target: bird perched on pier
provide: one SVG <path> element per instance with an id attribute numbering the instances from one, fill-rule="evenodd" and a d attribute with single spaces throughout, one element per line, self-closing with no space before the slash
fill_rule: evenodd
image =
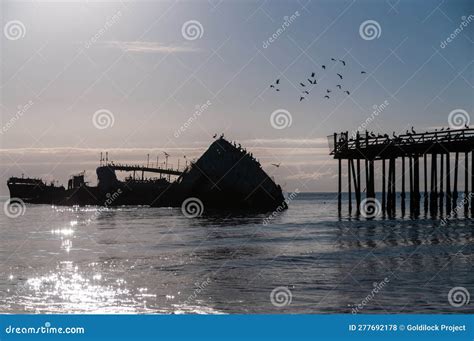
<path id="1" fill-rule="evenodd" d="M 281 163 L 276 164 L 272 163 L 271 165 L 276 166 L 274 167 L 279 168 Z"/>
<path id="2" fill-rule="evenodd" d="M 415 132 L 413 125 L 411 128 L 412 133 L 415 134 L 416 134 L 416 130 Z"/>
<path id="3" fill-rule="evenodd" d="M 372 132 L 370 132 L 370 136 L 376 138 L 374 137 L 378 137 Z"/>
<path id="4" fill-rule="evenodd" d="M 466 124 L 463 126 L 467 129 L 469 129 L 469 126 Z"/>

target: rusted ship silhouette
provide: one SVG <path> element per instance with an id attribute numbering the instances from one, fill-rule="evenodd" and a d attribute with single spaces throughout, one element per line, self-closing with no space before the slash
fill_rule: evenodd
<path id="1" fill-rule="evenodd" d="M 221 137 L 215 140 L 198 160 L 189 164 L 183 171 L 165 168 L 153 168 L 146 166 L 123 165 L 106 162 L 96 169 L 98 186 L 90 186 L 85 182 L 84 173 L 73 176 L 68 182 L 67 188 L 46 183 L 39 179 L 11 177 L 7 182 L 11 198 L 18 198 L 27 203 L 61 205 L 73 206 L 100 205 L 112 206 L 131 205 L 146 205 L 156 207 L 178 207 L 188 198 L 199 198 L 206 208 L 219 209 L 239 209 L 261 211 L 269 211 L 279 208 L 287 208 L 281 187 L 274 182 L 265 172 L 258 161 L 253 156 L 240 146 Z M 132 172 L 124 181 L 117 180 L 116 171 Z M 143 173 L 160 173 L 159 178 L 145 179 Z M 143 177 L 136 179 L 136 172 Z M 171 182 L 171 176 L 177 177 Z"/>

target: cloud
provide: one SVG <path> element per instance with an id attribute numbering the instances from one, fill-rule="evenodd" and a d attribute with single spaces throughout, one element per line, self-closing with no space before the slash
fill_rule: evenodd
<path id="1" fill-rule="evenodd" d="M 146 53 L 183 53 L 196 52 L 200 50 L 189 46 L 182 46 L 166 45 L 158 42 L 138 41 L 106 41 L 102 43 L 103 46 L 111 48 L 118 48 L 122 50 L 127 52 Z"/>

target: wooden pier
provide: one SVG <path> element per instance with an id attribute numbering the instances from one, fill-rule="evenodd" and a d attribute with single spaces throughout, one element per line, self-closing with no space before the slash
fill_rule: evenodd
<path id="1" fill-rule="evenodd" d="M 397 198 L 399 193 L 401 215 L 404 216 L 406 209 L 405 202 L 408 192 L 410 216 L 419 216 L 422 196 L 420 185 L 420 164 L 422 164 L 423 178 L 423 208 L 425 214 L 436 215 L 448 215 L 457 214 L 463 210 L 465 215 L 474 214 L 474 129 L 464 129 L 446 130 L 421 133 L 407 133 L 399 136 L 377 135 L 370 133 L 361 134 L 358 132 L 351 137 L 348 132 L 336 133 L 328 137 L 330 152 L 338 162 L 338 213 L 342 212 L 342 182 L 343 160 L 347 160 L 347 168 L 348 212 L 352 215 L 352 190 L 353 188 L 356 205 L 355 214 L 360 215 L 361 207 L 361 191 L 366 193 L 366 198 L 375 200 L 376 194 L 375 186 L 376 182 L 375 164 L 381 165 L 381 174 L 378 179 L 381 183 L 380 212 L 391 217 L 395 216 L 397 211 Z M 460 198 L 458 185 L 460 167 L 463 167 L 464 193 L 461 203 L 457 202 Z M 364 186 L 361 181 L 361 161 L 363 161 L 365 170 L 365 190 L 360 190 Z M 464 166 L 460 165 L 460 155 L 464 162 Z"/>

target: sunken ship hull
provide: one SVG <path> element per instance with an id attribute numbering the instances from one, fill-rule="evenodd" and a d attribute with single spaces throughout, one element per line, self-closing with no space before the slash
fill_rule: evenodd
<path id="1" fill-rule="evenodd" d="M 98 185 L 94 187 L 88 185 L 84 180 L 84 175 L 76 175 L 69 181 L 67 190 L 62 186 L 46 185 L 41 180 L 12 178 L 7 181 L 11 198 L 19 198 L 27 203 L 63 205 L 72 206 L 98 205 L 104 206 L 141 205 L 157 207 L 179 207 L 187 198 L 198 198 L 203 204 L 205 209 L 216 209 L 270 211 L 278 208 L 286 210 L 287 206 L 281 188 L 263 170 L 259 162 L 243 149 L 232 144 L 221 138 L 213 142 L 206 152 L 196 162 L 192 162 L 183 172 L 171 170 L 108 164 L 97 168 Z M 131 171 L 135 174 L 137 170 L 142 171 L 142 178 L 138 180 L 131 176 L 122 181 L 117 178 L 116 171 Z M 153 172 L 164 173 L 165 177 L 146 180 L 143 176 L 144 172 Z M 178 177 L 173 183 L 169 180 L 172 174 Z"/>

